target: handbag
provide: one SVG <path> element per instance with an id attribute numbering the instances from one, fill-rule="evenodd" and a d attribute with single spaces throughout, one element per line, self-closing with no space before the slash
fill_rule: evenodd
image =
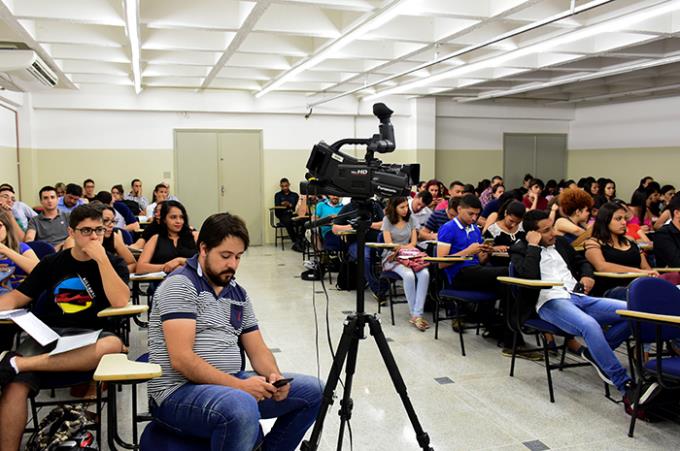
<path id="1" fill-rule="evenodd" d="M 429 256 L 426 253 L 414 248 L 403 248 L 398 250 L 397 257 L 397 261 L 406 267 L 411 268 L 414 272 L 418 272 L 422 270 L 431 264 L 423 259 Z"/>

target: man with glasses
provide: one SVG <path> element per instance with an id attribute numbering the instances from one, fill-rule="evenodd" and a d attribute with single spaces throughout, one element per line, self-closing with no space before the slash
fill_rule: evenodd
<path id="1" fill-rule="evenodd" d="M 64 196 L 58 199 L 58 203 L 57 205 L 59 210 L 66 213 L 70 213 L 75 207 L 85 204 L 86 202 L 81 198 L 83 194 L 83 190 L 81 186 L 73 183 L 69 183 L 66 188 Z"/>
<path id="2" fill-rule="evenodd" d="M 18 288 L 0 297 L 0 310 L 23 308 L 36 299 L 39 304 L 40 319 L 62 336 L 73 335 L 95 330 L 103 330 L 95 344 L 60 354 L 48 355 L 55 344 L 42 346 L 30 337 L 24 339 L 15 352 L 7 351 L 0 353 L 0 416 L 3 420 L 0 425 L 0 449 L 19 449 L 21 438 L 27 419 L 26 399 L 29 394 L 39 391 L 37 374 L 47 372 L 87 371 L 95 369 L 103 355 L 122 352 L 124 347 L 120 339 L 106 330 L 108 325 L 103 319 L 96 317 L 98 312 L 108 307 L 122 307 L 128 304 L 130 293 L 127 283 L 129 275 L 125 262 L 120 258 L 106 252 L 102 244 L 105 231 L 100 208 L 85 204 L 74 209 L 70 216 L 68 233 L 75 243 L 73 248 L 45 257 Z"/>
<path id="3" fill-rule="evenodd" d="M 58 201 L 56 190 L 53 186 L 44 186 L 39 192 L 40 201 L 43 210 L 40 214 L 29 221 L 24 241 L 28 242 L 36 240 L 45 241 L 51 244 L 55 249 L 59 250 L 68 236 L 68 232 L 69 214 L 59 211 L 57 207 Z"/>

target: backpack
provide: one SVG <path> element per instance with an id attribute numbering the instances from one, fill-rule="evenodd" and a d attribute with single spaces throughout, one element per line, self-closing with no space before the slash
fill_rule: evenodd
<path id="1" fill-rule="evenodd" d="M 349 291 L 356 290 L 357 281 L 356 278 L 357 266 L 356 262 L 344 262 L 341 266 L 337 279 L 336 286 L 338 290 Z"/>
<path id="2" fill-rule="evenodd" d="M 87 427 L 93 425 L 92 414 L 87 412 L 83 406 L 68 405 L 56 407 L 41 421 L 36 432 L 32 434 L 26 445 L 26 451 L 37 451 L 41 450 L 52 451 L 83 450 L 97 450 L 93 434 L 87 431 Z"/>

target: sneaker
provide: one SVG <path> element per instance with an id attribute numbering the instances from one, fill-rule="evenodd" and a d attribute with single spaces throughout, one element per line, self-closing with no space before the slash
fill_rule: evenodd
<path id="1" fill-rule="evenodd" d="M 516 354 L 516 358 L 524 359 L 532 361 L 543 361 L 543 354 L 537 351 L 527 351 L 521 348 L 518 348 Z M 508 357 L 512 357 L 512 348 L 503 348 L 501 352 L 503 356 Z"/>
<path id="2" fill-rule="evenodd" d="M 661 386 L 656 382 L 643 382 L 640 391 L 639 405 L 643 405 L 650 402 L 653 399 L 661 392 Z M 631 401 L 631 405 L 637 385 L 632 381 L 626 382 L 626 390 L 624 395 L 624 399 L 627 398 Z"/>
<path id="3" fill-rule="evenodd" d="M 3 351 L 0 355 L 0 387 L 3 387 L 10 382 L 18 374 L 14 369 L 10 363 L 11 358 L 20 355 L 15 352 L 11 351 Z"/>
<path id="4" fill-rule="evenodd" d="M 599 367 L 592 355 L 587 347 L 583 347 L 580 356 L 582 359 L 589 363 L 595 368 L 598 375 L 604 382 L 610 385 L 615 385 L 609 378 L 602 368 Z"/>

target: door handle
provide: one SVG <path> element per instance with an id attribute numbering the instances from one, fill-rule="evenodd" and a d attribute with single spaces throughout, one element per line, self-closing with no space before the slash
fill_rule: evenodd
<path id="1" fill-rule="evenodd" d="M 225 185 L 221 185 L 221 195 L 224 196 L 224 190 L 225 192 L 224 186 Z"/>

